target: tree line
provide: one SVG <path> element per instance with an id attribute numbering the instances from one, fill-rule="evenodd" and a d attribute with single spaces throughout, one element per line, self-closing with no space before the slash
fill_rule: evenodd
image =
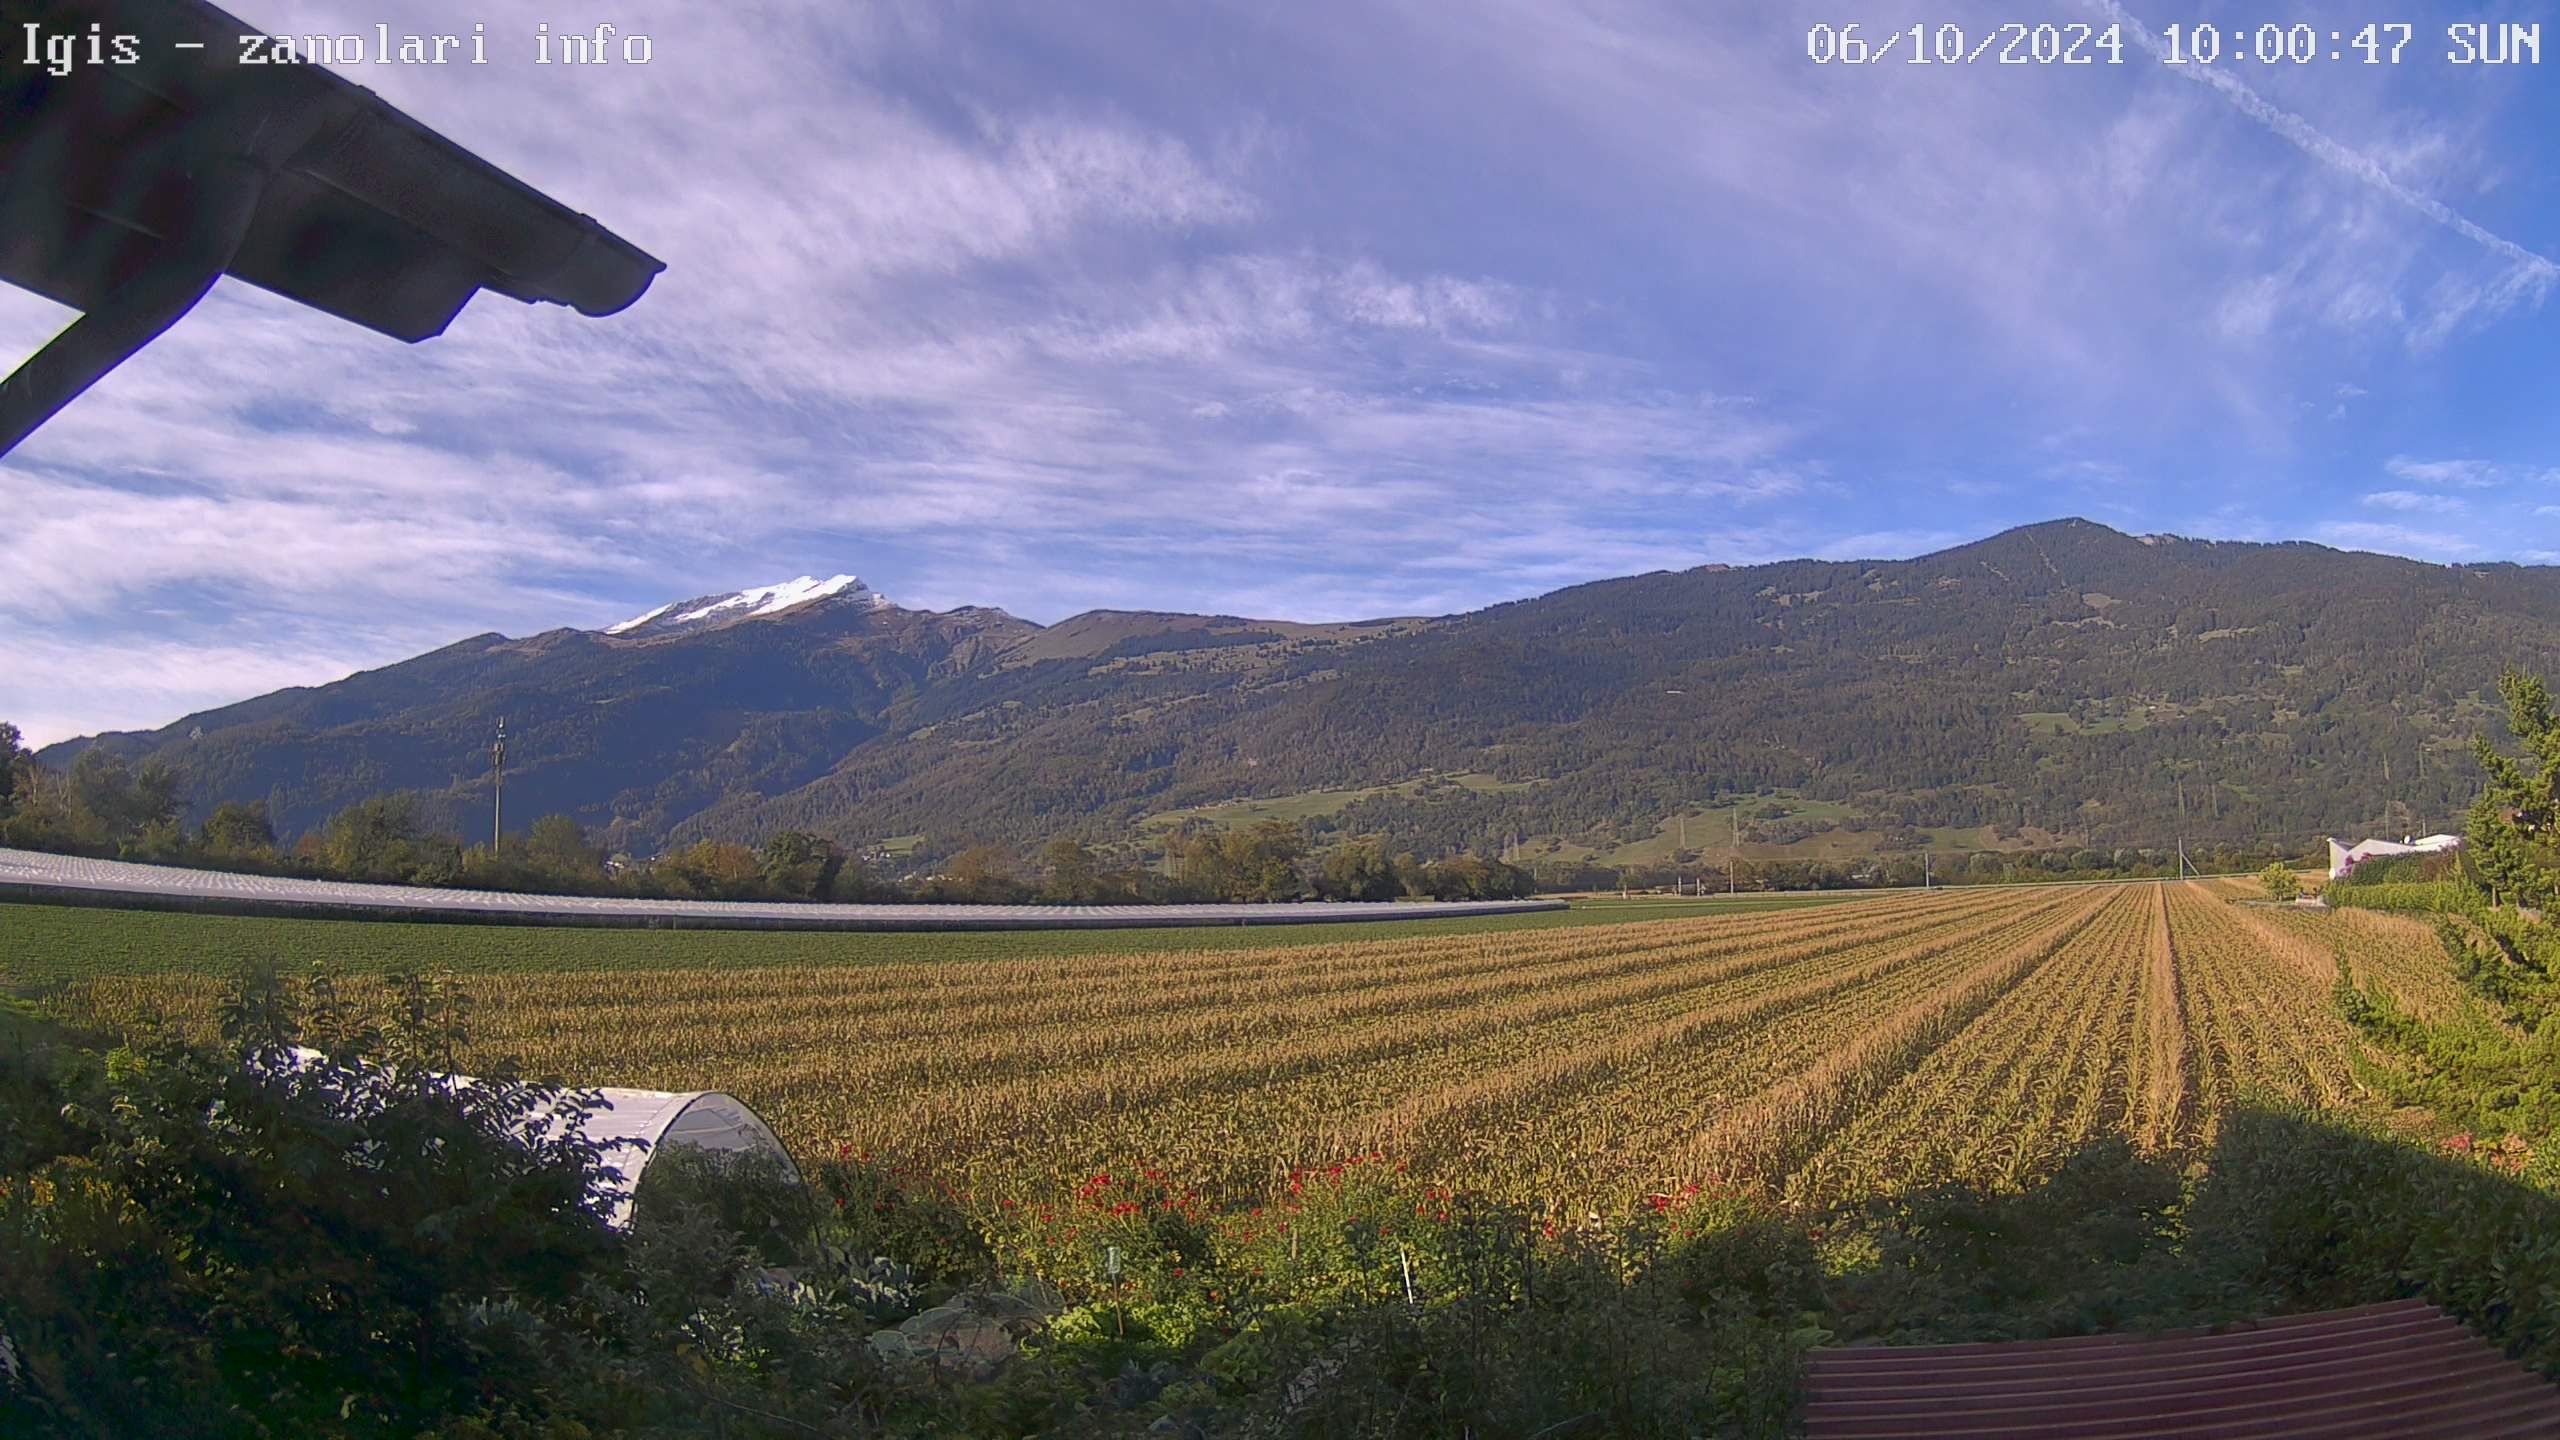
<path id="1" fill-rule="evenodd" d="M 35 763 L 14 726 L 0 721 L 0 844 L 29 850 L 309 878 L 423 886 L 642 898 L 837 902 L 1109 904 L 1413 899 L 1464 900 L 1518 898 L 1535 892 L 1535 878 L 1524 869 L 1466 854 L 1426 861 L 1361 837 L 1313 854 L 1303 828 L 1275 821 L 1227 830 L 1196 826 L 1167 836 L 1159 865 L 1127 850 L 1098 851 L 1075 839 L 1056 839 L 1030 859 L 999 843 L 969 846 L 941 861 L 892 873 L 886 856 L 861 854 L 826 836 L 800 830 L 778 831 L 758 846 L 706 838 L 641 863 L 614 858 L 572 815 L 547 814 L 497 845 L 473 843 L 438 826 L 430 800 L 411 790 L 358 799 L 291 841 L 280 839 L 264 801 L 225 801 L 190 828 L 176 773 L 157 759 L 133 766 L 105 749 L 89 748 L 60 774 Z"/>
<path id="2" fill-rule="evenodd" d="M 1676 889 L 1785 891 L 1916 887 L 1924 885 L 2032 884 L 2082 880 L 2166 878 L 2182 874 L 2177 851 L 2152 848 L 2078 846 L 2022 850 L 1950 850 L 1888 853 L 1861 860 L 1729 860 L 1721 864 L 1699 858 L 1611 867 L 1580 860 L 1537 859 L 1528 864 L 1542 890 Z M 2234 874 L 2261 869 L 2270 863 L 2299 864 L 2308 857 L 2280 846 L 2233 844 L 2189 846 L 2185 863 L 2191 873 Z"/>

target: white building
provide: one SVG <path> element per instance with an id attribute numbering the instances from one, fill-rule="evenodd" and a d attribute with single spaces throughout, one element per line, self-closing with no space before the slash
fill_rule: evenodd
<path id="1" fill-rule="evenodd" d="M 2330 862 L 2328 874 L 2332 880 L 2344 876 L 2358 863 L 2375 857 L 2440 852 L 2460 848 L 2461 837 L 2449 834 L 2437 834 L 2413 839 L 2406 837 L 2400 842 L 2378 839 L 2367 839 L 2350 845 L 2335 838 L 2328 839 Z"/>

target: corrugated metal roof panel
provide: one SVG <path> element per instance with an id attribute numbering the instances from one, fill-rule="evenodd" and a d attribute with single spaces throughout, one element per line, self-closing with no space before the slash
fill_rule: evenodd
<path id="1" fill-rule="evenodd" d="M 2202 1330 L 1985 1344 L 1843 1348 L 1815 1352 L 1808 1362 L 1806 1440 L 1947 1440 L 2063 1435 L 2090 1440 L 2377 1440 L 2381 1437 L 2560 1436 L 2560 1389 L 2509 1360 L 2433 1306 L 2413 1299 Z"/>

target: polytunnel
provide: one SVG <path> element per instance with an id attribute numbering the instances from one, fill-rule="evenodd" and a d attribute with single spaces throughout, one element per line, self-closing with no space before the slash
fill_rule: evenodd
<path id="1" fill-rule="evenodd" d="M 615 1227 L 627 1226 L 640 1177 L 649 1161 L 669 1146 L 690 1146 L 707 1151 L 761 1153 L 779 1160 L 796 1184 L 800 1178 L 793 1158 L 762 1119 L 743 1102 L 721 1091 L 672 1092 L 604 1087 L 601 1104 L 588 1113 L 580 1130 L 601 1148 L 599 1167 L 613 1177 L 614 1203 L 608 1218 Z"/>
<path id="2" fill-rule="evenodd" d="M 589 1093 L 601 1097 L 579 1123 L 579 1134 L 599 1148 L 598 1166 L 612 1200 L 606 1219 L 617 1229 L 629 1225 L 637 1188 L 649 1162 L 670 1146 L 689 1146 L 706 1151 L 763 1154 L 778 1160 L 794 1184 L 802 1181 L 795 1160 L 762 1118 L 738 1098 L 720 1091 L 663 1091 L 617 1087 L 569 1088 L 570 1093 Z M 324 1059 L 320 1051 L 297 1047 L 291 1054 L 298 1066 Z M 451 1075 L 443 1077 L 459 1087 L 479 1083 L 471 1076 Z M 564 1118 L 565 1103 L 550 1107 L 555 1125 Z"/>

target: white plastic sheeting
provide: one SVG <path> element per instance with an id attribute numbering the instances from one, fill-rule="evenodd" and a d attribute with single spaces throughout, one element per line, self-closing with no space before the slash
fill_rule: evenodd
<path id="1" fill-rule="evenodd" d="M 689 1146 L 707 1151 L 763 1153 L 777 1159 L 795 1182 L 800 1177 L 794 1159 L 766 1124 L 747 1104 L 726 1093 L 711 1091 L 675 1092 L 600 1086 L 601 1102 L 585 1115 L 578 1132 L 600 1148 L 599 1169 L 605 1173 L 611 1205 L 606 1218 L 617 1229 L 629 1225 L 635 1193 L 648 1163 L 670 1146 Z M 317 1050 L 297 1049 L 292 1053 L 299 1064 L 310 1064 L 323 1058 Z M 445 1076 L 456 1087 L 477 1084 L 471 1076 Z"/>
<path id="2" fill-rule="evenodd" d="M 779 1160 L 795 1180 L 799 1177 L 794 1160 L 763 1120 L 748 1105 L 721 1091 L 668 1092 L 605 1087 L 602 1105 L 588 1115 L 581 1133 L 605 1148 L 600 1165 L 614 1175 L 615 1202 L 608 1219 L 617 1228 L 629 1224 L 633 1193 L 648 1162 L 670 1146 L 690 1146 L 708 1151 L 765 1153 Z"/>
<path id="3" fill-rule="evenodd" d="M 1317 902 L 1250 904 L 1106 905 L 848 904 L 650 899 L 523 894 L 264 876 L 132 863 L 0 848 L 0 897 L 63 900 L 107 895 L 136 904 L 188 909 L 526 921 L 539 923 L 813 929 L 900 932 L 1304 923 L 1447 918 L 1568 908 L 1563 901 Z"/>
<path id="4" fill-rule="evenodd" d="M 2397 843 L 2382 839 L 2367 839 L 2350 845 L 2335 838 L 2328 839 L 2330 862 L 2328 877 L 2336 880 L 2364 860 L 2384 856 L 2440 852 L 2460 848 L 2461 837 L 2448 834 L 2436 834 Z"/>

